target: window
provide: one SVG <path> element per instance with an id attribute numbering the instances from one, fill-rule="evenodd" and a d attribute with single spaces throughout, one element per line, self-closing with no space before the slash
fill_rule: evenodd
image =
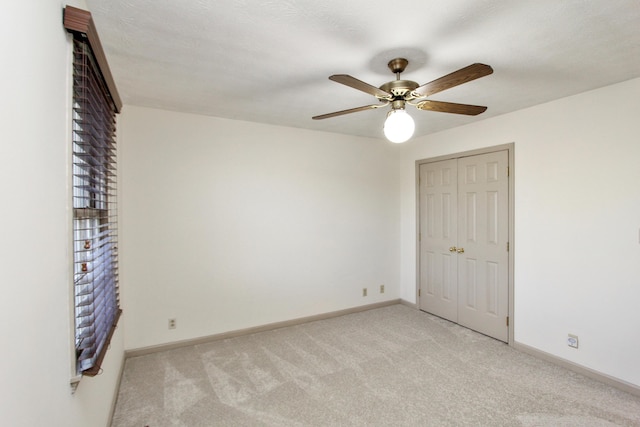
<path id="1" fill-rule="evenodd" d="M 98 372 L 121 313 L 119 304 L 118 263 L 116 143 L 115 139 L 116 123 L 116 113 L 122 108 L 89 12 L 67 6 L 65 10 L 64 25 L 73 35 L 73 91 L 72 128 L 73 159 L 72 163 L 74 268 L 73 281 L 75 305 L 75 344 L 78 372 L 84 375 L 95 376 Z"/>

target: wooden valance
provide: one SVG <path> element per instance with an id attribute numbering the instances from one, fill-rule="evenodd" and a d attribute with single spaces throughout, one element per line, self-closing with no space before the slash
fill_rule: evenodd
<path id="1" fill-rule="evenodd" d="M 116 112 L 120 112 L 122 108 L 122 102 L 117 90 L 115 82 L 109 68 L 106 56 L 103 49 L 94 23 L 90 12 L 67 5 L 64 9 L 63 25 L 70 32 L 83 34 L 87 39 L 101 70 L 102 75 L 109 90 L 111 97 L 116 108 Z"/>

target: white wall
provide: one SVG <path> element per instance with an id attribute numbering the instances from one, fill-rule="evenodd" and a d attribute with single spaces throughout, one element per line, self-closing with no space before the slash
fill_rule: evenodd
<path id="1" fill-rule="evenodd" d="M 316 132 L 127 106 L 120 127 L 122 184 L 121 261 L 126 328 L 125 348 L 133 349 L 267 324 L 398 298 L 399 294 L 399 239 L 400 225 L 399 148 L 385 141 Z M 177 329 L 168 331 L 168 318 L 177 318 Z M 378 293 L 380 283 L 387 285 L 385 294 Z M 362 298 L 362 287 L 369 289 L 369 296 Z"/>
<path id="2" fill-rule="evenodd" d="M 73 345 L 71 295 L 71 279 L 69 171 L 70 145 L 69 118 L 70 45 L 62 25 L 62 9 L 65 3 L 58 0 L 30 1 L 5 2 L 0 18 L 2 65 L 0 69 L 2 133 L 0 145 L 0 193 L 2 200 L 0 210 L 0 332 L 3 341 L 0 356 L 0 426 L 106 426 L 123 355 L 122 334 L 116 332 L 101 377 L 83 379 L 75 395 L 71 394 L 69 382 L 72 373 Z M 81 1 L 67 1 L 74 6 L 86 7 Z"/>
<path id="3" fill-rule="evenodd" d="M 640 320 L 640 191 L 640 78 L 414 140 L 402 148 L 402 298 L 414 302 L 416 285 L 415 216 L 415 160 L 500 144 L 515 142 L 515 246 L 515 341 L 640 386 L 640 347 L 638 343 Z M 565 345 L 568 332 L 580 336 L 580 349 L 574 350 Z"/>

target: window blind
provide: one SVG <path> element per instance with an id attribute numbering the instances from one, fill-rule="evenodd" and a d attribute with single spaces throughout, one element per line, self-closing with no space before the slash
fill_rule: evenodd
<path id="1" fill-rule="evenodd" d="M 117 109 L 88 40 L 82 33 L 74 33 L 73 66 L 73 109 L 72 113 L 73 129 L 72 135 L 73 153 L 73 202 L 75 327 L 75 340 L 78 372 L 92 376 L 99 373 L 101 363 L 121 313 L 119 299 L 117 210 L 117 188 L 116 118 Z"/>

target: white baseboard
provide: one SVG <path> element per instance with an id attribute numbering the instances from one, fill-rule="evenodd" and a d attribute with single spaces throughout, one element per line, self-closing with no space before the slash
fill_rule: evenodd
<path id="1" fill-rule="evenodd" d="M 640 396 L 640 387 L 635 385 L 608 375 L 583 366 L 562 358 L 521 343 L 514 342 L 513 347 L 517 350 L 531 355 L 535 357 L 549 362 L 613 387 L 636 396 Z"/>
<path id="2" fill-rule="evenodd" d="M 125 351 L 125 358 L 135 357 L 170 350 L 187 346 L 195 345 L 261 332 L 297 325 L 314 321 L 327 319 L 369 310 L 403 303 L 399 298 L 393 300 L 385 301 L 351 308 L 315 315 L 284 321 L 243 329 L 231 331 L 213 335 L 152 346 L 128 350 Z"/>
<path id="3" fill-rule="evenodd" d="M 401 298 L 400 303 L 401 304 L 414 309 L 418 309 L 418 307 L 416 303 L 412 303 Z"/>

